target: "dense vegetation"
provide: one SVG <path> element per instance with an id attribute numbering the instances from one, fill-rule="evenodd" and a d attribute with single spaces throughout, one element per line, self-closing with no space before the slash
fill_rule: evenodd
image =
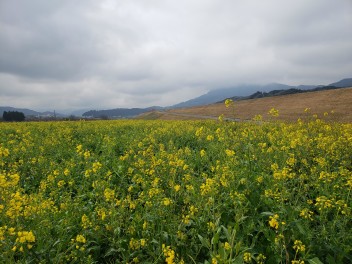
<path id="1" fill-rule="evenodd" d="M 226 263 L 352 263 L 351 207 L 352 169 L 352 124 L 326 123 L 316 118 L 309 122 L 298 122 L 293 124 L 256 122 L 238 123 L 227 122 L 137 121 L 56 122 L 38 123 L 0 123 L 0 263 L 9 263 Z"/>
<path id="2" fill-rule="evenodd" d="M 2 117 L 4 121 L 18 121 L 16 122 L 24 121 L 25 117 L 24 113 L 16 111 L 4 111 Z"/>

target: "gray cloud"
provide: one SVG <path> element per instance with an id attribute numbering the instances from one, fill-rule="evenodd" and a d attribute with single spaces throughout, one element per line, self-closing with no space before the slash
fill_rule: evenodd
<path id="1" fill-rule="evenodd" d="M 220 2 L 215 0 L 191 1 L 152 0 L 86 1 L 2 0 L 0 4 L 0 105 L 23 106 L 33 108 L 55 107 L 56 109 L 83 108 L 140 107 L 154 105 L 169 105 L 192 98 L 211 89 L 243 83 L 285 82 L 289 84 L 325 84 L 350 76 L 352 68 L 352 4 L 350 0 L 332 1 L 328 0 L 294 1 L 241 1 L 225 0 Z"/>

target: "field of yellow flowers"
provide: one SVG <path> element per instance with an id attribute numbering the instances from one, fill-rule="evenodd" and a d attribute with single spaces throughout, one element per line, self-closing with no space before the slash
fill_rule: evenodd
<path id="1" fill-rule="evenodd" d="M 308 122 L 283 123 L 277 122 L 158 121 L 94 121 L 26 123 L 0 123 L 0 263 L 314 263 L 352 263 L 352 223 L 351 219 L 352 159 L 352 124 L 328 123 L 316 118 Z"/>

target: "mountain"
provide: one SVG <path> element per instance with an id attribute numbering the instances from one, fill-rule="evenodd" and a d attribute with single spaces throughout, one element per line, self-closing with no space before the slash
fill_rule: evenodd
<path id="1" fill-rule="evenodd" d="M 4 111 L 16 111 L 24 113 L 25 116 L 36 116 L 40 114 L 39 112 L 33 110 L 21 108 L 7 107 L 0 107 L 0 115 L 2 116 Z"/>
<path id="2" fill-rule="evenodd" d="M 161 110 L 164 108 L 156 106 L 152 106 L 154 107 L 142 108 L 119 108 L 107 110 L 91 110 L 86 112 L 82 114 L 82 116 L 87 117 L 102 118 L 106 117 L 113 118 L 129 118 L 140 114 L 146 112 L 156 110 Z"/>
<path id="3" fill-rule="evenodd" d="M 337 82 L 329 84 L 329 86 L 333 86 L 342 88 L 343 87 L 352 87 L 352 78 L 345 78 L 347 79 L 343 79 Z"/>
<path id="4" fill-rule="evenodd" d="M 253 93 L 258 90 L 263 91 L 268 91 L 280 89 L 281 90 L 288 89 L 292 87 L 288 85 L 276 83 L 270 83 L 272 84 L 260 85 L 240 85 L 232 87 L 212 90 L 205 94 L 190 100 L 174 105 L 168 108 L 182 108 L 203 105 L 210 104 L 218 102 L 223 100 L 227 98 L 232 98 L 236 100 L 240 99 L 248 95 L 249 93 Z"/>
<path id="5" fill-rule="evenodd" d="M 324 85 L 298 85 L 300 86 L 296 86 L 295 88 L 303 90 L 308 90 L 313 89 L 319 87 L 324 87 Z"/>
<path id="6" fill-rule="evenodd" d="M 119 108 L 103 110 L 82 110 L 70 111 L 71 115 L 98 118 L 102 117 L 117 118 L 130 118 L 143 113 L 154 110 L 162 110 L 178 108 L 184 108 L 210 104 L 220 102 L 228 98 L 235 100 L 250 99 L 280 95 L 300 93 L 347 87 L 352 87 L 352 78 L 347 78 L 331 84 L 327 86 L 321 85 L 304 85 L 294 86 L 277 83 L 272 83 L 264 85 L 250 84 L 245 84 L 217 89 L 211 90 L 205 94 L 195 98 L 167 107 L 160 107 L 156 106 L 144 108 Z M 51 112 L 40 112 L 22 108 L 6 107 L 0 107 L 0 116 L 2 116 L 4 111 L 16 111 L 23 112 L 27 118 L 28 116 L 39 117 L 51 117 L 55 116 L 60 117 L 67 117 L 69 114 L 64 115 L 62 114 Z"/>
<path id="7" fill-rule="evenodd" d="M 314 88 L 310 89 L 309 90 L 307 86 L 297 86 L 299 87 L 303 87 L 306 89 L 291 88 L 287 89 L 273 90 L 269 92 L 262 92 L 258 91 L 248 96 L 239 98 L 235 96 L 236 97 L 231 97 L 228 99 L 237 100 L 243 100 L 254 99 L 258 98 L 269 97 L 285 95 L 302 93 L 318 91 L 331 90 L 335 89 L 346 88 L 350 86 L 343 87 L 339 87 L 330 85 L 326 86 L 321 86 L 321 85 Z M 224 102 L 225 100 L 225 99 L 221 101 L 219 102 Z"/>
<path id="8" fill-rule="evenodd" d="M 347 78 L 331 84 L 326 86 L 322 85 L 301 85 L 295 86 L 277 83 L 272 83 L 264 85 L 249 85 L 251 84 L 234 86 L 229 88 L 224 88 L 212 90 L 205 94 L 187 101 L 174 105 L 168 108 L 184 108 L 188 107 L 204 105 L 220 102 L 228 98 L 235 100 L 245 99 L 249 99 L 279 95 L 291 94 L 298 93 L 302 93 L 308 91 L 315 91 L 338 88 L 347 87 L 352 87 L 352 78 Z"/>
<path id="9" fill-rule="evenodd" d="M 60 117 L 64 117 L 65 115 L 59 113 L 47 111 L 43 112 L 40 112 L 29 109 L 23 108 L 7 107 L 1 107 L 0 105 L 0 115 L 2 118 L 4 110 L 5 111 L 15 111 L 24 113 L 25 117 L 55 117 L 53 116 Z"/>

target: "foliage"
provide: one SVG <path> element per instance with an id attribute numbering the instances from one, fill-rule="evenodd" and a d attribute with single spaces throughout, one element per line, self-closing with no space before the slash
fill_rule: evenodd
<path id="1" fill-rule="evenodd" d="M 3 114 L 3 120 L 6 121 L 24 121 L 25 117 L 24 113 L 16 111 L 4 111 Z"/>
<path id="2" fill-rule="evenodd" d="M 273 122 L 268 124 L 260 121 L 242 123 L 206 121 L 120 121 L 21 123 L 0 123 L 0 263 L 236 263 L 352 263 L 351 202 L 352 174 L 352 124 L 326 123 L 317 118 L 309 122 L 289 124 Z"/>

